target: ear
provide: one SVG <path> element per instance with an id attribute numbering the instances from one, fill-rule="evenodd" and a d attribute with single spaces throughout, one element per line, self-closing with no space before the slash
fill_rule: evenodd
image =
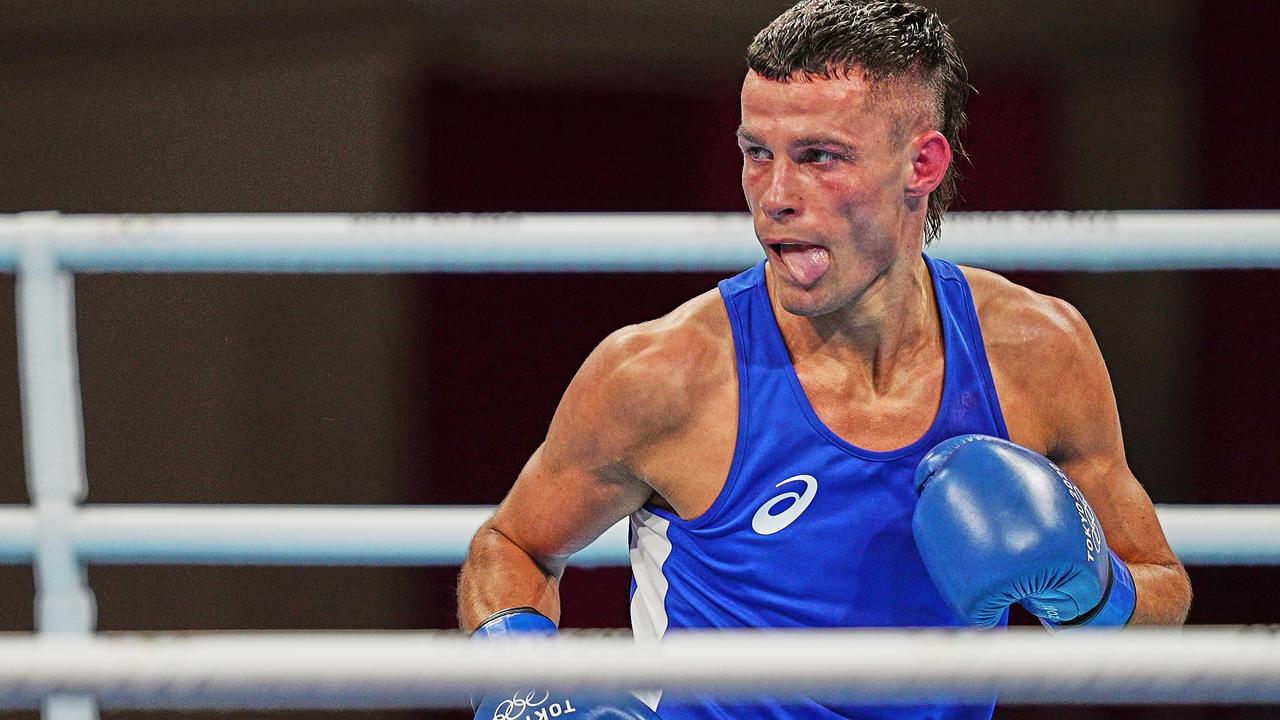
<path id="1" fill-rule="evenodd" d="M 910 141 L 909 146 L 913 154 L 912 165 L 912 174 L 906 189 L 907 196 L 918 198 L 926 196 L 940 185 L 952 160 L 952 150 L 949 143 L 941 133 L 935 130 L 923 134 Z"/>

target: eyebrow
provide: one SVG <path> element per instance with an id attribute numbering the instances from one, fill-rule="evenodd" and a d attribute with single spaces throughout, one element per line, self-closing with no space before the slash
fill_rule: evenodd
<path id="1" fill-rule="evenodd" d="M 832 137 L 814 136 L 816 137 L 800 138 L 791 143 L 793 147 L 828 146 L 853 151 L 853 146 L 845 141 Z"/>
<path id="2" fill-rule="evenodd" d="M 838 148 L 848 151 L 854 150 L 854 146 L 843 140 L 827 136 L 800 137 L 791 143 L 792 149 L 797 148 L 817 146 L 826 146 Z M 756 145 L 767 145 L 763 140 L 741 127 L 736 132 L 736 137 Z"/>
<path id="3" fill-rule="evenodd" d="M 740 126 L 735 133 L 735 136 L 750 143 L 758 145 L 764 145 L 763 140 L 752 134 Z"/>

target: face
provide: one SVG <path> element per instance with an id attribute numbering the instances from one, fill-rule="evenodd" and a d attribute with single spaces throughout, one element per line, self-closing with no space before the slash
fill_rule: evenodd
<path id="1" fill-rule="evenodd" d="M 891 99 L 869 102 L 870 87 L 860 78 L 796 78 L 788 82 L 771 81 L 749 71 L 741 92 L 741 126 L 737 135 L 743 155 L 742 183 L 757 235 L 767 254 L 778 299 L 786 311 L 803 316 L 818 316 L 852 305 L 899 260 L 920 253 L 925 198 L 916 197 L 918 136 L 904 141 L 894 134 L 895 115 Z"/>

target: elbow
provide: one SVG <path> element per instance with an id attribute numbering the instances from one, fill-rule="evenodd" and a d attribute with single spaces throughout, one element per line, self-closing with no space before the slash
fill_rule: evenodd
<path id="1" fill-rule="evenodd" d="M 495 612 L 506 608 L 526 606 L 533 607 L 554 621 L 559 617 L 558 585 L 559 575 L 539 562 L 490 521 L 482 525 L 471 541 L 468 554 L 461 568 L 457 589 L 459 626 L 469 632 Z"/>
<path id="2" fill-rule="evenodd" d="M 491 517 L 478 529 L 469 546 L 467 556 L 463 564 L 464 575 L 469 566 L 483 566 L 513 562 L 534 565 L 548 580 L 558 581 L 563 572 L 565 564 L 564 560 L 543 558 L 529 550 L 494 522 L 495 518 Z"/>
<path id="3" fill-rule="evenodd" d="M 1192 584 L 1189 576 L 1184 567 L 1179 563 L 1176 569 L 1179 582 L 1178 588 L 1180 595 L 1180 616 L 1176 624 L 1185 624 L 1190 610 L 1194 595 Z"/>
<path id="4" fill-rule="evenodd" d="M 1143 574 L 1145 580 L 1139 588 L 1138 595 L 1138 607 L 1133 624 L 1182 626 L 1187 620 L 1193 596 L 1193 590 L 1189 575 L 1181 564 L 1176 561 L 1170 564 L 1145 566 Z"/>

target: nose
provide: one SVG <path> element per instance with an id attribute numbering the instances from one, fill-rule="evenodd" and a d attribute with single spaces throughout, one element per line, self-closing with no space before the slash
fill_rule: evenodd
<path id="1" fill-rule="evenodd" d="M 759 200 L 759 209 L 773 220 L 782 220 L 800 213 L 800 199 L 796 189 L 792 170 L 785 161 L 776 161 L 770 164 L 764 190 Z"/>

